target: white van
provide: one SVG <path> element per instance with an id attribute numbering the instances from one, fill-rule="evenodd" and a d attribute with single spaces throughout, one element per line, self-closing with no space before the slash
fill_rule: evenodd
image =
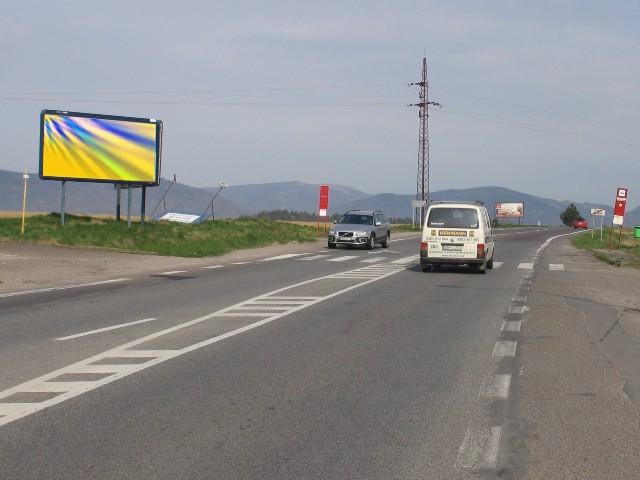
<path id="1" fill-rule="evenodd" d="M 494 241 L 490 218 L 487 210 L 481 203 L 473 202 L 449 202 L 437 201 L 429 204 L 426 214 L 420 249 L 420 260 L 423 272 L 431 271 L 435 267 L 445 264 L 467 265 L 480 273 L 486 273 L 487 269 L 493 269 L 494 253 Z"/>

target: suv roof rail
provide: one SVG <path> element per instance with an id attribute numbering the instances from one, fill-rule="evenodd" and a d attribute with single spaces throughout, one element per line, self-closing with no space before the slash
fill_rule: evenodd
<path id="1" fill-rule="evenodd" d="M 460 204 L 473 205 L 484 206 L 484 202 L 480 201 L 453 201 L 455 200 L 448 201 L 440 200 L 438 201 L 431 201 L 430 203 L 431 205 L 444 204 Z"/>

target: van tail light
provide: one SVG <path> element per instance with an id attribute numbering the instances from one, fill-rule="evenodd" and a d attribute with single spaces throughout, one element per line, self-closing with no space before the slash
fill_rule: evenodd
<path id="1" fill-rule="evenodd" d="M 428 251 L 428 243 L 426 242 L 421 242 L 420 246 L 420 250 L 425 252 Z"/>
<path id="2" fill-rule="evenodd" d="M 485 258 L 485 245 L 481 243 L 477 244 L 477 257 L 478 259 L 482 259 Z"/>

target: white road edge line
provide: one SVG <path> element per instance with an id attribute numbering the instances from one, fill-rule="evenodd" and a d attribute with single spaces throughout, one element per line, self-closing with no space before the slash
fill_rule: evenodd
<path id="1" fill-rule="evenodd" d="M 177 271 L 172 271 L 162 272 L 157 275 L 172 275 L 176 274 L 187 273 L 187 271 L 183 270 L 175 270 Z"/>
<path id="2" fill-rule="evenodd" d="M 92 363 L 111 357 L 118 357 L 123 350 L 127 350 L 157 338 L 225 314 L 247 303 L 315 282 L 331 278 L 330 274 L 283 287 L 260 295 L 225 308 L 132 341 L 15 386 L 0 392 L 0 416 L 0 427 L 7 424 L 93 390 L 122 378 L 147 369 L 166 361 L 249 331 L 272 322 L 315 304 L 335 297 L 383 279 L 407 269 L 399 266 L 377 277 L 363 281 L 281 313 L 276 313 L 258 321 L 188 346 L 178 350 L 169 350 L 165 353 L 142 364 L 92 365 Z M 64 374 L 99 370 L 110 373 L 110 375 L 94 382 L 90 386 L 63 393 L 43 402 L 33 403 L 3 403 L 2 400 L 16 393 L 30 391 L 29 388 L 54 379 Z"/>
<path id="3" fill-rule="evenodd" d="M 89 331 L 63 337 L 56 338 L 55 340 L 59 341 L 63 341 L 82 337 L 95 334 L 113 330 L 123 328 L 130 326 L 149 322 L 157 320 L 157 318 L 147 318 L 145 319 L 139 320 L 111 326 Z"/>
<path id="4" fill-rule="evenodd" d="M 94 286 L 110 284 L 123 282 L 131 280 L 127 278 L 119 278 L 117 279 L 107 280 L 80 284 L 76 284 L 57 287 L 52 287 L 33 290 L 16 292 L 6 293 L 0 294 L 0 298 L 5 298 L 24 295 L 36 293 L 40 293 L 70 289 L 77 288 Z"/>

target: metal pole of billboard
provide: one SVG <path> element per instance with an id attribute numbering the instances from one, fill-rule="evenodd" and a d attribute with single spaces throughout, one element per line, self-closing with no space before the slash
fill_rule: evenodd
<path id="1" fill-rule="evenodd" d="M 116 185 L 116 222 L 119 222 L 121 219 L 121 185 Z"/>
<path id="2" fill-rule="evenodd" d="M 595 227 L 595 218 L 592 214 L 592 223 Z M 592 228 L 592 240 L 594 237 L 594 230 L 596 229 Z"/>
<path id="3" fill-rule="evenodd" d="M 65 226 L 65 189 L 66 181 L 63 180 L 61 183 L 61 193 L 60 214 L 60 222 L 61 226 Z"/>
<path id="4" fill-rule="evenodd" d="M 600 234 L 600 240 L 602 243 L 603 239 L 603 230 L 604 216 L 601 217 Z"/>
<path id="5" fill-rule="evenodd" d="M 144 228 L 145 216 L 146 211 L 146 186 L 142 186 L 141 201 L 141 226 L 143 230 Z"/>
<path id="6" fill-rule="evenodd" d="M 129 185 L 127 189 L 127 196 L 128 194 L 127 203 L 127 227 L 131 229 L 131 212 L 132 196 L 132 192 L 131 185 Z"/>

